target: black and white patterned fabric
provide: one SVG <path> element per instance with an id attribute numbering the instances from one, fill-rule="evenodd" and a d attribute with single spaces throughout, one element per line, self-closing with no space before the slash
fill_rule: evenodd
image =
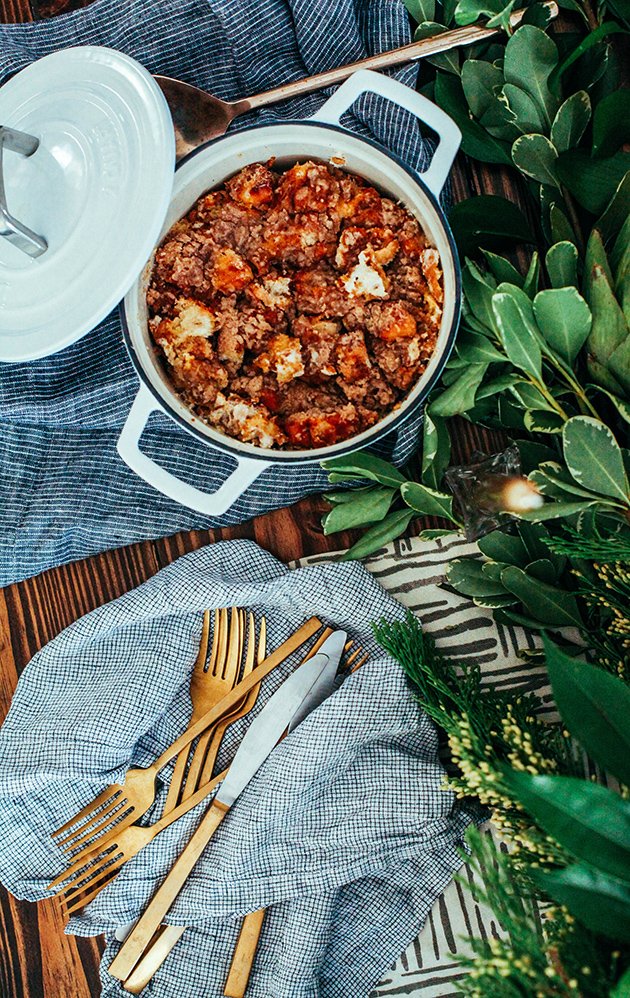
<path id="1" fill-rule="evenodd" d="M 189 675 L 197 652 L 204 608 L 241 605 L 266 618 L 271 650 L 312 615 L 347 631 L 371 658 L 274 750 L 223 821 L 166 918 L 169 923 L 190 926 L 150 986 L 155 998 L 207 998 L 220 997 L 243 913 L 269 906 L 248 995 L 261 998 L 365 998 L 419 930 L 432 905 L 462 861 L 457 849 L 471 816 L 442 786 L 435 731 L 416 703 L 399 666 L 378 647 L 371 633 L 371 621 L 404 619 L 405 609 L 359 564 L 329 562 L 290 570 L 248 540 L 213 545 L 179 559 L 139 588 L 78 620 L 36 655 L 20 679 L 9 715 L 0 732 L 0 879 L 18 898 L 46 897 L 46 886 L 67 864 L 49 835 L 112 782 L 123 781 L 128 766 L 148 766 L 185 728 L 190 712 Z M 115 950 L 114 929 L 138 917 L 197 825 L 204 810 L 203 804 L 165 830 L 123 868 L 118 877 L 68 927 L 73 934 L 107 936 L 102 977 L 105 998 L 126 993 L 106 971 Z M 217 760 L 217 772 L 230 761 L 250 719 L 243 719 L 228 729 Z M 298 652 L 265 680 L 254 714 L 302 658 Z M 172 764 L 159 775 L 155 803 L 142 820 L 148 825 L 159 818 L 166 796 Z"/>
<path id="2" fill-rule="evenodd" d="M 234 524 L 323 488 L 327 479 L 317 464 L 297 468 L 268 468 L 225 515 L 211 519 L 177 504 L 138 478 L 121 460 L 114 449 L 139 384 L 124 347 L 118 313 L 113 313 L 87 337 L 53 357 L 23 364 L 0 364 L 0 586 L 98 551 L 191 528 Z M 179 78 L 226 99 L 237 99 L 410 42 L 409 19 L 401 0 L 112 0 L 99 0 L 83 10 L 35 24 L 0 26 L 0 82 L 38 58 L 65 47 L 86 44 L 110 46 L 132 56 L 152 72 Z M 164 415 L 153 415 L 141 441 L 144 451 L 185 480 L 209 492 L 215 491 L 235 465 L 230 457 L 200 444 Z M 430 154 L 413 117 L 381 99 L 365 95 L 342 122 L 361 134 L 372 135 L 412 165 L 424 169 Z M 330 92 L 320 91 L 247 115 L 234 128 L 261 121 L 307 117 L 316 112 Z M 421 416 L 417 416 L 378 446 L 378 452 L 402 465 L 417 445 Z M 394 75 L 413 87 L 418 69 L 411 64 Z"/>

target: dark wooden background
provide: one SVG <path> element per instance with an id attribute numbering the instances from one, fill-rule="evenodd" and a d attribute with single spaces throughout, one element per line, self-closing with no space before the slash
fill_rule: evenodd
<path id="1" fill-rule="evenodd" d="M 34 654 L 76 618 L 136 587 L 180 555 L 212 542 L 239 537 L 250 538 L 285 562 L 300 557 L 350 546 L 360 534 L 351 532 L 324 537 L 320 524 L 321 515 L 328 507 L 320 497 L 309 497 L 289 508 L 278 510 L 231 528 L 184 533 L 152 542 L 143 542 L 58 568 L 26 581 L 0 590 L 0 722 L 5 716 L 20 673 Z M 0 887 L 0 998 L 96 998 L 100 991 L 98 974 L 101 940 L 65 936 L 60 909 L 52 899 L 35 904 L 20 902 Z M 530 201 L 520 193 L 508 171 L 459 159 L 453 171 L 453 199 L 458 201 L 484 193 L 503 194 L 518 202 L 535 227 Z M 0 23 L 20 23 L 59 15 L 87 5 L 91 0 L 0 0 Z M 451 424 L 454 464 L 466 461 L 475 449 L 490 453 L 502 449 L 504 442 L 501 436 L 454 419 Z M 438 522 L 425 518 L 410 525 L 410 535 Z"/>

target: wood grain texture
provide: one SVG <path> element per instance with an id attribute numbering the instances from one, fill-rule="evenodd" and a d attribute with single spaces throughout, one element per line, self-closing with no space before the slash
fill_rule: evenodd
<path id="1" fill-rule="evenodd" d="M 43 573 L 38 577 L 0 590 L 0 721 L 5 717 L 17 680 L 30 658 L 45 644 L 77 618 L 137 586 L 178 557 L 207 544 L 239 537 L 251 539 L 283 561 L 350 546 L 361 533 L 348 531 L 325 538 L 319 522 L 328 505 L 317 495 L 232 528 L 181 533 L 156 541 L 136 544 Z M 98 966 L 103 940 L 66 937 L 58 907 L 52 900 L 34 904 L 18 901 L 0 887 L 0 995 L 4 998 L 97 998 L 100 992 Z M 538 221 L 526 193 L 515 186 L 512 176 L 504 169 L 465 161 L 459 156 L 453 172 L 452 187 L 454 202 L 483 193 L 507 195 L 522 207 L 535 232 Z M 453 463 L 464 463 L 476 449 L 491 453 L 501 450 L 507 441 L 501 433 L 481 430 L 458 418 L 452 421 Z M 0 23 L 17 23 L 47 17 L 86 5 L 86 0 L 33 0 L 33 11 L 26 0 L 0 0 Z M 412 523 L 409 534 L 440 523 L 436 518 L 423 518 Z"/>

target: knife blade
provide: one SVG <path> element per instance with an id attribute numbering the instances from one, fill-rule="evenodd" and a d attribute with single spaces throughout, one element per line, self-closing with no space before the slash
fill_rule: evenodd
<path id="1" fill-rule="evenodd" d="M 287 733 L 291 733 L 308 715 L 326 700 L 333 690 L 339 663 L 344 651 L 347 635 L 345 631 L 338 630 L 332 633 L 320 647 L 319 653 L 329 655 L 329 661 L 320 674 L 318 679 L 304 699 L 289 724 Z"/>
<path id="2" fill-rule="evenodd" d="M 232 804 L 255 774 L 272 750 L 283 732 L 329 662 L 329 656 L 321 652 L 302 663 L 271 697 L 256 719 L 251 723 L 235 756 L 221 789 L 187 845 L 109 967 L 109 974 L 124 982 L 141 958 L 146 947 L 151 940 L 162 919 L 179 893 L 202 852 Z"/>

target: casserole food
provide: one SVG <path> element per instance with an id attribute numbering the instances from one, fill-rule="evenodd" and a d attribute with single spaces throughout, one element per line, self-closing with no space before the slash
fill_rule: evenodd
<path id="1" fill-rule="evenodd" d="M 407 209 L 382 196 L 364 180 L 330 165 L 306 160 L 282 172 L 259 162 L 244 167 L 217 190 L 205 193 L 171 229 L 158 249 L 148 294 L 151 333 L 176 388 L 203 421 L 229 435 L 262 448 L 307 449 L 336 444 L 372 426 L 400 400 L 425 369 L 437 341 L 444 299 L 438 251 L 430 246 L 417 220 Z"/>
<path id="2" fill-rule="evenodd" d="M 404 205 L 417 220 L 432 247 L 438 252 L 443 274 L 443 310 L 435 348 L 421 376 L 402 401 L 371 426 L 346 439 L 314 449 L 263 449 L 255 444 L 235 439 L 202 421 L 175 389 L 154 346 L 146 298 L 154 262 L 152 258 L 122 304 L 125 336 L 131 359 L 141 379 L 141 387 L 118 443 L 119 454 L 134 471 L 165 495 L 206 515 L 221 516 L 271 463 L 288 466 L 286 471 L 368 446 L 396 430 L 407 418 L 417 413 L 439 376 L 452 347 L 459 318 L 461 293 L 458 261 L 453 239 L 438 199 L 462 137 L 450 118 L 418 93 L 389 78 L 369 71 L 359 71 L 344 83 L 311 120 L 257 125 L 214 139 L 191 154 L 176 169 L 172 199 L 162 231 L 160 243 L 175 222 L 182 218 L 205 192 L 215 189 L 247 166 L 274 159 L 274 168 L 282 171 L 304 161 L 340 164 L 345 172 L 359 176 L 394 203 Z M 423 119 L 439 139 L 427 170 L 419 174 L 376 142 L 345 129 L 338 124 L 340 116 L 365 92 L 376 93 Z M 217 490 L 210 494 L 181 481 L 175 474 L 166 471 L 139 448 L 139 440 L 153 411 L 164 411 L 197 439 L 216 451 L 220 450 L 236 460 L 237 465 Z"/>

